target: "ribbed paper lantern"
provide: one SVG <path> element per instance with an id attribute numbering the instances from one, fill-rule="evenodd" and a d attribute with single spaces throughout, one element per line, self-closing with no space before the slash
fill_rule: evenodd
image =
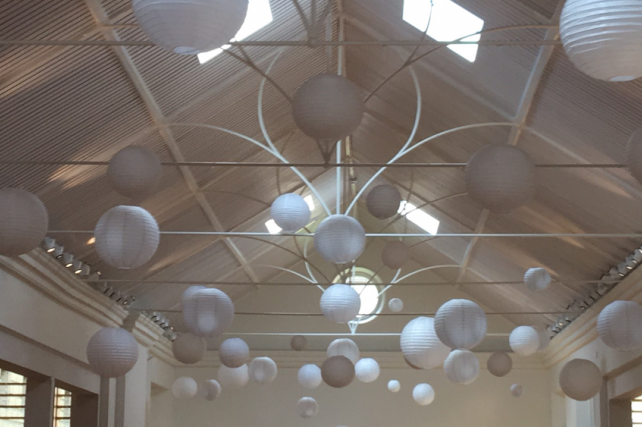
<path id="1" fill-rule="evenodd" d="M 455 384 L 468 385 L 475 381 L 479 374 L 480 368 L 479 362 L 476 356 L 469 350 L 453 350 L 444 363 L 444 370 L 449 380 Z"/>
<path id="2" fill-rule="evenodd" d="M 321 369 L 317 366 L 312 364 L 306 364 L 299 369 L 298 374 L 298 381 L 301 387 L 308 389 L 316 389 L 323 381 L 321 373 Z"/>
<path id="3" fill-rule="evenodd" d="M 196 396 L 198 390 L 198 386 L 195 380 L 189 377 L 178 377 L 173 383 L 171 387 L 171 391 L 174 397 L 178 399 L 187 399 Z"/>
<path id="4" fill-rule="evenodd" d="M 518 147 L 506 145 L 487 146 L 475 153 L 468 162 L 465 172 L 465 183 L 467 192 L 472 199 L 483 207 L 495 213 L 507 213 L 527 203 L 535 193 L 535 165 L 526 153 Z"/>
<path id="5" fill-rule="evenodd" d="M 249 366 L 249 374 L 251 379 L 255 382 L 261 384 L 267 384 L 275 380 L 277 375 L 278 369 L 276 364 L 271 358 L 267 357 L 257 357 L 252 360 Z"/>
<path id="6" fill-rule="evenodd" d="M 330 140 L 335 142 L 351 134 L 359 127 L 365 111 L 365 107 L 359 87 L 345 78 L 335 74 L 319 74 L 308 79 L 298 90 L 292 102 L 293 119 L 301 131 L 310 137 L 319 140 Z"/>
<path id="7" fill-rule="evenodd" d="M 333 356 L 326 359 L 322 365 L 321 370 L 323 381 L 330 386 L 334 388 L 342 388 L 348 386 L 353 381 L 355 374 L 354 364 L 346 356 Z"/>
<path id="8" fill-rule="evenodd" d="M 503 377 L 507 375 L 512 369 L 513 363 L 511 357 L 507 354 L 503 352 L 496 352 L 491 355 L 487 361 L 487 368 L 489 372 L 493 375 L 497 377 Z"/>
<path id="9" fill-rule="evenodd" d="M 412 394 L 415 401 L 420 405 L 425 406 L 431 404 L 434 400 L 435 396 L 435 392 L 432 386 L 428 384 L 423 383 L 415 386 Z"/>
<path id="10" fill-rule="evenodd" d="M 419 369 L 431 369 L 441 366 L 450 353 L 450 349 L 439 340 L 434 328 L 434 319 L 427 317 L 419 317 L 410 321 L 404 328 L 401 334 L 400 341 L 401 350 L 407 362 Z"/>
<path id="11" fill-rule="evenodd" d="M 454 349 L 471 349 L 481 343 L 485 337 L 487 326 L 487 320 L 484 312 L 479 305 L 469 300 L 461 299 L 455 299 L 447 302 L 440 307 L 435 315 L 434 325 L 436 333 L 440 340 L 447 346 Z"/>
<path id="12" fill-rule="evenodd" d="M 522 396 L 523 392 L 523 388 L 521 385 L 517 384 L 513 384 L 510 389 L 511 393 L 512 396 L 518 398 Z"/>
<path id="13" fill-rule="evenodd" d="M 379 377 L 380 373 L 380 369 L 379 365 L 375 359 L 369 358 L 363 358 L 358 361 L 355 366 L 355 375 L 361 382 L 368 383 L 375 381 Z"/>
<path id="14" fill-rule="evenodd" d="M 531 268 L 527 270 L 524 276 L 524 282 L 529 290 L 536 292 L 537 291 L 541 291 L 547 289 L 551 282 L 551 277 L 547 270 L 543 268 Z"/>
<path id="15" fill-rule="evenodd" d="M 375 218 L 383 220 L 392 217 L 398 213 L 402 199 L 401 195 L 396 187 L 389 185 L 379 185 L 370 191 L 366 199 L 366 206 L 370 214 L 374 216 Z"/>
<path id="16" fill-rule="evenodd" d="M 232 322 L 234 315 L 234 305 L 230 298 L 220 290 L 212 288 L 206 288 L 202 286 L 194 286 L 189 288 L 183 293 L 182 300 L 183 316 L 185 322 L 192 333 L 202 337 L 214 337 L 223 333 Z"/>
<path id="17" fill-rule="evenodd" d="M 326 261 L 341 264 L 350 263 L 356 260 L 362 253 L 365 248 L 366 238 L 365 231 L 359 222 L 354 218 L 344 215 L 337 214 L 329 217 L 323 220 L 317 229 L 314 235 L 314 244 L 317 251 Z"/>
<path id="18" fill-rule="evenodd" d="M 206 346 L 205 342 L 202 338 L 191 333 L 184 333 L 178 335 L 172 344 L 172 352 L 177 361 L 186 364 L 193 364 L 197 363 L 203 359 L 206 350 Z"/>
<path id="19" fill-rule="evenodd" d="M 231 40 L 237 34 L 244 22 L 247 15 L 249 0 L 133 0 L 134 13 L 141 28 L 150 39 L 161 48 L 180 54 L 192 55 L 217 49 Z"/>
<path id="20" fill-rule="evenodd" d="M 401 387 L 400 382 L 397 380 L 390 380 L 387 385 L 388 390 L 394 393 L 396 393 L 400 391 Z"/>
<path id="21" fill-rule="evenodd" d="M 162 168 L 160 160 L 156 154 L 146 148 L 138 146 L 130 146 L 121 150 L 113 156 L 109 163 L 107 174 L 111 186 L 121 195 L 132 198 L 142 198 L 152 193 L 158 185 L 162 177 Z"/>
<path id="22" fill-rule="evenodd" d="M 559 384 L 564 394 L 571 399 L 579 401 L 586 401 L 596 396 L 600 391 L 603 382 L 601 370 L 592 362 L 584 359 L 574 359 L 566 364 L 560 372 L 559 379 Z"/>
<path id="23" fill-rule="evenodd" d="M 638 303 L 631 301 L 615 301 L 604 308 L 598 316 L 597 325 L 597 330 L 603 342 L 608 346 L 617 350 L 626 351 L 634 350 L 642 347 L 642 308 Z"/>
<path id="24" fill-rule="evenodd" d="M 630 137 L 627 148 L 627 165 L 630 173 L 638 182 L 642 183 L 642 129 L 638 129 Z"/>
<path id="25" fill-rule="evenodd" d="M 0 192 L 0 244 L 0 254 L 8 257 L 22 255 L 36 248 L 45 237 L 48 229 L 48 212 L 38 197 L 24 190 L 12 188 L 2 188 Z"/>
<path id="26" fill-rule="evenodd" d="M 219 347 L 219 358 L 222 364 L 231 368 L 237 368 L 245 364 L 249 361 L 249 347 L 241 338 L 230 338 L 222 342 Z"/>
<path id="27" fill-rule="evenodd" d="M 356 318 L 359 313 L 361 306 L 361 300 L 359 294 L 351 286 L 343 284 L 336 284 L 327 288 L 323 293 L 320 300 L 320 307 L 323 314 L 326 318 L 334 322 L 342 324 L 347 323 Z"/>
<path id="28" fill-rule="evenodd" d="M 402 300 L 398 298 L 394 298 L 389 301 L 388 306 L 391 311 L 397 313 L 397 312 L 401 312 L 403 309 L 404 305 Z"/>
<path id="29" fill-rule="evenodd" d="M 150 260 L 157 250 L 160 239 L 160 232 L 157 222 L 151 214 L 142 208 L 135 206 L 127 206 L 121 205 L 108 210 L 99 220 L 94 230 L 95 242 L 95 249 L 102 261 L 113 267 L 121 269 L 133 269 L 141 266 Z"/>
<path id="30" fill-rule="evenodd" d="M 233 389 L 240 388 L 244 386 L 248 383 L 249 379 L 249 372 L 247 364 L 237 368 L 230 368 L 222 364 L 218 369 L 218 380 L 222 388 L 228 388 Z"/>
<path id="31" fill-rule="evenodd" d="M 307 345 L 307 340 L 304 336 L 298 335 L 292 337 L 290 344 L 292 349 L 296 351 L 303 351 Z"/>
<path id="32" fill-rule="evenodd" d="M 358 347 L 355 342 L 350 339 L 344 338 L 340 338 L 342 339 L 337 339 L 331 342 L 327 349 L 327 357 L 329 358 L 335 356 L 343 356 L 347 358 L 354 364 L 358 361 L 360 356 L 360 352 Z"/>
<path id="33" fill-rule="evenodd" d="M 94 334 L 88 343 L 86 353 L 88 361 L 93 371 L 103 377 L 116 378 L 126 374 L 133 368 L 138 359 L 138 345 L 133 335 L 124 329 L 114 328 L 103 328 Z"/>
<path id="34" fill-rule="evenodd" d="M 292 193 L 288 193 L 280 196 L 274 201 L 271 207 L 271 215 L 276 224 L 284 231 L 295 232 L 306 226 L 310 221 L 311 212 L 309 206 L 301 196 Z"/>
<path id="35" fill-rule="evenodd" d="M 533 327 L 527 326 L 519 326 L 512 331 L 509 337 L 509 344 L 512 350 L 517 354 L 521 356 L 529 356 L 537 352 L 540 344 L 540 340 L 538 332 Z"/>
<path id="36" fill-rule="evenodd" d="M 405 244 L 400 241 L 391 241 L 386 243 L 381 256 L 383 264 L 389 268 L 395 270 L 401 269 L 411 258 L 410 249 Z"/>
<path id="37" fill-rule="evenodd" d="M 220 395 L 221 391 L 221 387 L 217 380 L 207 380 L 199 384 L 197 394 L 201 397 L 209 401 L 213 401 Z"/>
<path id="38" fill-rule="evenodd" d="M 309 419 L 315 417 L 318 413 L 318 404 L 315 399 L 309 397 L 305 397 L 300 399 L 297 403 L 297 414 L 301 417 L 305 419 Z"/>

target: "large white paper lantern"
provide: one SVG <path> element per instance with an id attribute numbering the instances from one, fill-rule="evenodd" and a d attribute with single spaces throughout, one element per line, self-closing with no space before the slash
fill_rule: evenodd
<path id="1" fill-rule="evenodd" d="M 209 401 L 213 401 L 220 395 L 221 391 L 221 387 L 217 380 L 207 380 L 199 384 L 197 394 L 201 397 Z"/>
<path id="2" fill-rule="evenodd" d="M 278 372 L 278 369 L 276 364 L 271 358 L 267 357 L 257 357 L 252 360 L 249 366 L 249 374 L 251 379 L 255 382 L 261 384 L 267 384 L 275 380 Z"/>
<path id="3" fill-rule="evenodd" d="M 627 81 L 639 78 L 642 74 L 642 4 L 636 0 L 568 0 L 565 4 L 560 17 L 560 30 L 561 40 L 568 58 L 579 70 L 596 79 L 615 82 Z"/>
<path id="4" fill-rule="evenodd" d="M 124 329 L 118 328 L 103 328 L 94 334 L 89 341 L 87 346 L 86 353 L 88 361 L 93 371 L 103 377 L 116 378 L 126 374 L 133 368 L 138 359 L 138 345 L 133 335 Z"/>
<path id="5" fill-rule="evenodd" d="M 121 205 L 108 210 L 99 220 L 94 230 L 95 242 L 95 248 L 101 260 L 113 267 L 121 269 L 133 269 L 141 266 L 150 260 L 157 250 L 160 239 L 160 233 L 158 225 L 153 216 L 144 209 L 136 206 L 129 206 Z"/>
<path id="6" fill-rule="evenodd" d="M 355 342 L 350 339 L 344 338 L 340 338 L 342 339 L 337 339 L 331 342 L 327 349 L 327 357 L 329 358 L 335 356 L 343 356 L 347 358 L 354 364 L 356 364 L 360 356 L 360 352 L 358 347 Z"/>
<path id="7" fill-rule="evenodd" d="M 347 323 L 356 318 L 359 313 L 361 306 L 361 300 L 359 295 L 353 287 L 343 284 L 336 284 L 326 288 L 320 299 L 320 307 L 323 314 L 326 318 L 334 322 L 342 324 Z"/>
<path id="8" fill-rule="evenodd" d="M 307 345 L 307 340 L 304 336 L 300 335 L 297 335 L 292 337 L 290 344 L 292 349 L 296 351 L 303 351 Z"/>
<path id="9" fill-rule="evenodd" d="M 276 224 L 283 230 L 287 232 L 294 232 L 299 230 L 306 226 L 310 221 L 311 212 L 309 206 L 301 196 L 292 193 L 288 193 L 280 196 L 275 200 L 271 206 L 271 215 Z"/>
<path id="10" fill-rule="evenodd" d="M 395 313 L 400 312 L 403 310 L 404 305 L 402 300 L 398 298 L 394 298 L 389 301 L 388 306 L 391 311 Z"/>
<path id="11" fill-rule="evenodd" d="M 538 332 L 533 327 L 527 326 L 519 326 L 512 331 L 509 337 L 509 344 L 512 350 L 517 354 L 521 356 L 529 356 L 536 353 L 540 345 L 540 340 Z"/>
<path id="12" fill-rule="evenodd" d="M 365 105 L 359 87 L 347 79 L 335 74 L 319 74 L 308 79 L 298 90 L 292 102 L 292 109 L 294 120 L 301 131 L 310 137 L 319 140 L 328 140 L 335 142 L 351 134 L 360 126 L 365 110 Z"/>
<path id="13" fill-rule="evenodd" d="M 222 364 L 218 369 L 218 380 L 222 388 L 236 389 L 244 386 L 248 383 L 249 379 L 249 370 L 247 365 L 243 365 L 237 368 L 230 368 Z"/>
<path id="14" fill-rule="evenodd" d="M 390 218 L 398 213 L 402 199 L 401 195 L 396 187 L 389 185 L 379 185 L 371 190 L 366 198 L 366 206 L 370 214 L 376 218 L 381 220 Z"/>
<path id="15" fill-rule="evenodd" d="M 234 306 L 232 301 L 226 294 L 219 290 L 214 288 L 206 288 L 202 286 L 189 287 L 183 294 L 182 299 L 182 305 L 184 321 L 192 333 L 202 337 L 214 337 L 223 333 L 232 322 L 234 315 Z"/>
<path id="16" fill-rule="evenodd" d="M 571 399 L 579 401 L 586 401 L 596 396 L 600 391 L 603 382 L 601 370 L 593 362 L 583 359 L 574 359 L 566 364 L 560 372 L 559 379 L 559 384 L 564 394 Z"/>
<path id="17" fill-rule="evenodd" d="M 418 384 L 414 387 L 412 395 L 414 400 L 420 405 L 425 406 L 431 404 L 434 400 L 435 396 L 435 392 L 432 386 L 423 382 L 422 384 Z"/>
<path id="18" fill-rule="evenodd" d="M 461 350 L 453 350 L 444 363 L 444 370 L 449 380 L 455 384 L 468 385 L 475 381 L 479 374 L 480 370 L 480 366 L 479 361 L 475 355 L 469 350 Z"/>
<path id="19" fill-rule="evenodd" d="M 306 364 L 299 369 L 297 378 L 299 383 L 301 387 L 308 389 L 316 389 L 323 381 L 321 373 L 321 369 L 316 365 L 312 364 Z"/>
<path id="20" fill-rule="evenodd" d="M 48 228 L 48 212 L 38 197 L 22 189 L 8 188 L 2 188 L 0 192 L 0 254 L 8 257 L 22 255 L 36 248 L 46 236 Z"/>
<path id="21" fill-rule="evenodd" d="M 389 268 L 395 270 L 401 269 L 411 258 L 410 250 L 402 241 L 391 241 L 386 243 L 381 256 L 383 264 Z"/>
<path id="22" fill-rule="evenodd" d="M 400 391 L 401 387 L 400 382 L 397 380 L 390 380 L 387 385 L 388 390 L 392 392 L 392 393 L 396 393 Z"/>
<path id="23" fill-rule="evenodd" d="M 348 386 L 353 381 L 355 374 L 354 364 L 347 358 L 343 356 L 334 356 L 325 360 L 321 368 L 322 377 L 324 382 L 328 385 L 334 388 L 342 388 Z"/>
<path id="24" fill-rule="evenodd" d="M 133 7 L 135 16 L 141 28 L 150 39 L 161 48 L 180 54 L 193 55 L 214 50 L 229 42 L 237 34 L 244 22 L 247 15 L 249 0 L 133 0 Z"/>
<path id="25" fill-rule="evenodd" d="M 241 338 L 230 338 L 222 342 L 219 347 L 219 358 L 222 364 L 231 368 L 237 368 L 246 364 L 249 360 L 249 347 Z"/>
<path id="26" fill-rule="evenodd" d="M 437 335 L 442 342 L 447 346 L 454 349 L 471 349 L 481 343 L 485 337 L 487 326 L 487 321 L 486 316 L 481 307 L 472 301 L 464 299 L 453 299 L 442 305 L 438 310 L 435 317 L 434 325 Z"/>
<path id="27" fill-rule="evenodd" d="M 518 147 L 507 145 L 499 145 L 497 146 L 486 146 L 474 154 L 469 161 L 465 170 L 465 183 L 467 192 L 472 199 L 483 207 L 495 213 L 507 213 L 527 203 L 535 193 L 535 165 L 526 153 Z"/>
<path id="28" fill-rule="evenodd" d="M 172 352 L 177 361 L 186 364 L 193 364 L 197 363 L 203 359 L 206 350 L 206 346 L 205 342 L 202 338 L 191 333 L 184 333 L 178 335 L 172 344 Z"/>
<path id="29" fill-rule="evenodd" d="M 189 377 L 178 377 L 173 383 L 171 387 L 171 391 L 174 397 L 178 399 L 187 399 L 196 396 L 198 390 L 198 386 L 195 380 Z"/>
<path id="30" fill-rule="evenodd" d="M 510 388 L 511 395 L 514 397 L 518 398 L 522 396 L 523 392 L 523 387 L 519 384 L 513 384 Z"/>
<path id="31" fill-rule="evenodd" d="M 366 238 L 365 231 L 359 222 L 355 219 L 345 215 L 337 214 L 329 217 L 323 220 L 317 229 L 314 235 L 314 244 L 317 251 L 326 261 L 341 264 L 350 263 L 356 260 L 362 253 L 365 248 Z"/>
<path id="32" fill-rule="evenodd" d="M 401 334 L 400 341 L 401 350 L 407 362 L 411 365 L 419 369 L 431 369 L 441 366 L 450 353 L 450 348 L 443 344 L 436 334 L 434 327 L 434 319 L 427 317 L 417 317 L 409 322 L 404 328 Z"/>
<path id="33" fill-rule="evenodd" d="M 157 155 L 148 149 L 138 146 L 128 146 L 115 154 L 110 161 L 107 171 L 107 176 L 112 187 L 121 195 L 132 198 L 141 198 L 149 195 L 156 189 L 162 177 L 162 168 L 160 160 Z"/>
<path id="34" fill-rule="evenodd" d="M 491 355 L 487 361 L 487 368 L 489 372 L 493 375 L 497 377 L 503 377 L 507 375 L 512 369 L 513 363 L 511 357 L 507 353 L 501 352 L 496 352 Z"/>
<path id="35" fill-rule="evenodd" d="M 315 417 L 318 413 L 318 404 L 315 399 L 309 397 L 305 397 L 300 399 L 297 403 L 297 414 L 301 417 L 305 419 L 309 419 Z"/>
<path id="36" fill-rule="evenodd" d="M 551 282 L 551 277 L 547 270 L 543 268 L 531 268 L 527 270 L 524 276 L 524 282 L 529 290 L 536 292 L 541 291 L 547 289 Z"/>
<path id="37" fill-rule="evenodd" d="M 631 301 L 615 301 L 604 308 L 598 316 L 597 325 L 597 330 L 600 337 L 606 345 L 617 350 L 626 351 L 634 350 L 642 347 L 642 308 L 638 303 Z"/>
<path id="38" fill-rule="evenodd" d="M 373 382 L 379 377 L 380 373 L 380 369 L 379 365 L 375 359 L 369 358 L 363 358 L 358 361 L 355 366 L 355 375 L 361 382 L 368 383 Z"/>

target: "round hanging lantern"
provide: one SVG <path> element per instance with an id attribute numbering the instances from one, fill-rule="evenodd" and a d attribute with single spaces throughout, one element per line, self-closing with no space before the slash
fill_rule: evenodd
<path id="1" fill-rule="evenodd" d="M 157 222 L 151 214 L 142 208 L 135 206 L 123 206 L 115 207 L 107 211 L 99 220 L 94 230 L 95 242 L 95 249 L 102 261 L 113 267 L 121 269 L 133 269 L 141 266 L 150 260 L 157 250 L 160 239 L 160 232 Z"/>
<path id="2" fill-rule="evenodd" d="M 487 326 L 487 321 L 485 313 L 480 306 L 470 300 L 460 299 L 455 299 L 447 302 L 440 307 L 435 315 L 434 325 L 436 333 L 440 340 L 447 346 L 454 349 L 471 349 L 481 343 L 485 337 Z"/>
<path id="3" fill-rule="evenodd" d="M 124 329 L 116 328 L 103 328 L 94 334 L 89 341 L 87 346 L 86 353 L 89 364 L 94 372 L 98 373 L 101 377 L 116 378 L 125 375 L 133 368 L 138 359 L 138 345 L 133 335 Z"/>
<path id="4" fill-rule="evenodd" d="M 434 328 L 434 319 L 427 317 L 417 317 L 409 322 L 404 328 L 401 334 L 400 341 L 401 350 L 407 363 L 417 369 L 431 369 L 441 366 L 450 353 L 450 349 L 439 340 Z"/>
<path id="5" fill-rule="evenodd" d="M 519 326 L 512 331 L 509 337 L 509 344 L 512 350 L 517 354 L 521 356 L 529 356 L 537 352 L 540 344 L 540 338 L 538 332 L 533 327 L 527 326 Z"/>
<path id="6" fill-rule="evenodd" d="M 299 369 L 298 374 L 298 381 L 301 387 L 308 389 L 316 389 L 321 383 L 323 381 L 321 373 L 321 369 L 317 366 L 312 364 L 306 364 Z"/>
<path id="7" fill-rule="evenodd" d="M 562 44 L 569 59 L 580 71 L 596 79 L 614 82 L 630 81 L 642 77 L 642 16 L 642 6 L 637 0 L 608 0 L 602 1 L 568 0 L 563 7 L 560 19 L 560 32 Z"/>
<path id="8" fill-rule="evenodd" d="M 403 310 L 404 305 L 402 300 L 398 298 L 394 298 L 389 301 L 388 306 L 391 311 L 395 313 L 400 312 Z"/>
<path id="9" fill-rule="evenodd" d="M 507 213 L 527 203 L 535 193 L 535 165 L 526 153 L 519 148 L 508 145 L 500 145 L 498 146 L 486 146 L 475 153 L 469 161 L 465 170 L 465 183 L 467 192 L 472 199 L 483 207 L 495 213 Z"/>
<path id="10" fill-rule="evenodd" d="M 381 256 L 383 264 L 393 270 L 401 269 L 411 258 L 410 250 L 402 241 L 391 241 L 386 243 Z"/>
<path id="11" fill-rule="evenodd" d="M 487 361 L 487 368 L 489 372 L 493 375 L 497 377 L 503 377 L 507 375 L 512 369 L 513 363 L 511 357 L 507 353 L 501 352 L 496 352 L 491 355 Z"/>
<path id="12" fill-rule="evenodd" d="M 133 0 L 132 4 L 135 16 L 141 28 L 153 43 L 164 49 L 178 54 L 193 55 L 214 50 L 229 42 L 239 32 L 247 15 L 249 0 Z"/>
<path id="13" fill-rule="evenodd" d="M 249 360 L 249 347 L 241 338 L 230 338 L 222 342 L 219 347 L 219 358 L 222 364 L 230 368 L 237 368 L 246 364 Z"/>
<path id="14" fill-rule="evenodd" d="M 209 401 L 213 401 L 220 395 L 221 391 L 221 387 L 217 380 L 207 380 L 199 384 L 197 394 L 201 397 Z"/>
<path id="15" fill-rule="evenodd" d="M 523 388 L 521 385 L 517 384 L 513 384 L 510 389 L 511 395 L 514 397 L 518 398 L 522 396 L 523 392 Z"/>
<path id="16" fill-rule="evenodd" d="M 560 372 L 559 379 L 559 384 L 564 394 L 571 399 L 578 401 L 586 401 L 596 396 L 600 391 L 603 382 L 601 370 L 592 362 L 584 359 L 574 359 L 566 364 Z"/>
<path id="17" fill-rule="evenodd" d="M 277 375 L 278 370 L 276 364 L 271 358 L 267 357 L 257 357 L 250 362 L 249 369 L 249 374 L 253 381 L 260 384 L 267 384 L 275 380 Z"/>
<path id="18" fill-rule="evenodd" d="M 173 383 L 171 387 L 171 391 L 174 397 L 178 399 L 187 399 L 196 396 L 198 390 L 198 386 L 195 380 L 189 377 L 178 377 Z"/>
<path id="19" fill-rule="evenodd" d="M 368 212 L 376 218 L 381 220 L 390 218 L 398 213 L 402 200 L 402 198 L 397 188 L 390 185 L 379 185 L 370 191 L 366 199 L 366 205 Z"/>
<path id="20" fill-rule="evenodd" d="M 160 160 L 157 155 L 148 149 L 138 146 L 128 146 L 114 155 L 110 161 L 107 171 L 107 176 L 112 187 L 121 195 L 132 198 L 142 198 L 151 194 L 159 184 L 162 177 L 162 168 Z"/>
<path id="21" fill-rule="evenodd" d="M 234 305 L 230 298 L 220 290 L 212 288 L 206 288 L 202 286 L 194 286 L 189 288 L 183 293 L 182 300 L 182 305 L 184 321 L 192 333 L 202 337 L 214 337 L 223 333 L 232 322 L 234 315 Z"/>
<path id="22" fill-rule="evenodd" d="M 366 238 L 365 231 L 359 222 L 354 218 L 344 215 L 337 214 L 324 219 L 318 227 L 313 237 L 315 249 L 326 261 L 341 264 L 350 263 L 354 261 L 361 255 L 365 248 Z"/>
<path id="23" fill-rule="evenodd" d="M 289 232 L 295 232 L 306 226 L 310 221 L 311 214 L 309 206 L 301 196 L 292 193 L 288 193 L 280 196 L 274 201 L 271 207 L 271 215 L 276 224 L 284 231 Z"/>
<path id="24" fill-rule="evenodd" d="M 319 74 L 308 79 L 298 90 L 292 102 L 292 110 L 295 123 L 304 134 L 316 140 L 330 140 L 334 142 L 342 139 L 351 134 L 360 126 L 365 110 L 365 105 L 359 87 L 347 79 L 335 74 Z"/>
<path id="25" fill-rule="evenodd" d="M 423 383 L 415 386 L 412 394 L 415 401 L 420 405 L 425 406 L 431 404 L 434 400 L 435 396 L 435 392 L 432 386 L 428 384 Z"/>
<path id="26" fill-rule="evenodd" d="M 353 381 L 355 374 L 354 364 L 347 358 L 343 356 L 334 356 L 325 360 L 321 368 L 322 378 L 325 383 L 334 388 L 342 388 L 348 386 Z"/>
<path id="27" fill-rule="evenodd" d="M 298 335 L 292 337 L 290 344 L 292 349 L 296 351 L 303 351 L 307 345 L 307 340 L 304 336 Z"/>
<path id="28" fill-rule="evenodd" d="M 480 366 L 478 359 L 470 350 L 453 350 L 444 363 L 444 370 L 449 380 L 455 384 L 468 385 L 475 381 L 479 374 Z"/>
<path id="29" fill-rule="evenodd" d="M 297 412 L 299 416 L 305 419 L 309 419 L 315 417 L 318 413 L 318 405 L 315 399 L 308 397 L 304 397 L 299 400 L 297 404 Z"/>
<path id="30" fill-rule="evenodd" d="M 327 357 L 329 358 L 335 356 L 343 356 L 347 358 L 354 364 L 356 364 L 360 356 L 360 352 L 358 346 L 350 339 L 344 338 L 340 338 L 342 339 L 337 339 L 331 342 L 327 349 Z"/>
<path id="31" fill-rule="evenodd" d="M 537 291 L 541 291 L 547 289 L 551 282 L 551 277 L 547 270 L 543 268 L 531 268 L 527 270 L 524 276 L 524 282 L 529 290 L 536 292 Z"/>
<path id="32" fill-rule="evenodd" d="M 380 373 L 380 369 L 379 365 L 375 359 L 369 358 L 363 358 L 356 363 L 355 368 L 355 374 L 356 378 L 365 383 L 369 383 L 375 381 L 379 377 Z"/>
<path id="33" fill-rule="evenodd" d="M 397 380 L 390 380 L 387 385 L 388 390 L 394 393 L 396 393 L 400 391 L 401 385 L 400 387 L 400 382 Z"/>
<path id="34" fill-rule="evenodd" d="M 642 129 L 639 129 L 633 133 L 630 138 L 627 147 L 627 163 L 628 169 L 631 174 L 638 182 L 642 183 Z"/>
<path id="35" fill-rule="evenodd" d="M 2 188 L 0 192 L 0 229 L 0 254 L 9 257 L 22 255 L 36 248 L 46 236 L 48 228 L 48 212 L 38 197 L 24 190 L 12 188 Z"/>
<path id="36" fill-rule="evenodd" d="M 343 324 L 355 319 L 359 313 L 361 306 L 361 300 L 359 295 L 353 287 L 343 284 L 336 284 L 326 288 L 320 299 L 320 307 L 323 314 L 327 319 L 337 323 Z"/>
<path id="37" fill-rule="evenodd" d="M 642 308 L 638 303 L 631 301 L 615 301 L 604 308 L 598 316 L 597 325 L 597 330 L 600 337 L 605 344 L 612 348 L 623 351 L 629 351 L 642 347 Z"/>
<path id="38" fill-rule="evenodd" d="M 184 333 L 178 335 L 172 344 L 172 352 L 177 361 L 186 364 L 194 364 L 199 362 L 203 359 L 206 349 L 205 341 L 201 338 L 191 333 Z"/>
<path id="39" fill-rule="evenodd" d="M 228 388 L 233 389 L 240 388 L 244 386 L 248 383 L 249 379 L 249 371 L 247 365 L 243 365 L 237 368 L 230 368 L 222 364 L 218 369 L 218 380 L 220 384 L 224 388 Z"/>

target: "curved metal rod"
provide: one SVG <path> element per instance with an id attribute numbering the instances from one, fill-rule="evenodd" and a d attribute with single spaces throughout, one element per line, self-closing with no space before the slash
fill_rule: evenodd
<path id="1" fill-rule="evenodd" d="M 268 265 L 256 265 L 256 267 L 270 268 L 280 270 L 295 275 L 308 281 L 312 284 L 314 284 L 324 293 L 324 289 L 319 285 L 314 282 L 305 276 L 299 273 L 289 269 L 281 267 Z"/>
<path id="2" fill-rule="evenodd" d="M 230 51 L 230 49 L 224 49 L 223 52 L 241 62 L 250 68 L 255 71 L 270 82 L 285 98 L 291 104 L 292 100 L 286 92 L 270 77 L 259 68 L 253 61 L 245 59 L 241 57 Z M 238 48 L 242 49 L 242 46 L 238 46 Z"/>
<path id="3" fill-rule="evenodd" d="M 426 202 L 408 211 L 403 215 L 399 214 L 392 220 L 377 232 L 381 233 L 396 222 L 403 218 L 406 218 L 408 214 L 421 209 L 427 206 L 430 206 L 438 202 L 446 200 L 457 197 L 463 196 L 469 194 L 466 192 L 461 192 L 463 193 L 458 193 L 446 196 L 436 199 L 429 202 Z"/>
<path id="4" fill-rule="evenodd" d="M 214 193 L 222 194 L 226 194 L 236 196 L 250 200 L 268 207 L 272 206 L 270 204 L 259 199 L 254 197 L 234 192 L 217 190 L 203 190 L 200 192 L 205 193 L 209 193 L 216 194 Z"/>
<path id="5" fill-rule="evenodd" d="M 310 277 L 318 283 L 318 281 L 313 274 L 310 268 L 310 264 L 307 260 L 307 249 L 309 241 L 309 239 L 306 239 L 304 243 L 303 256 L 305 261 L 304 261 L 306 269 Z M 296 240 L 296 236 L 294 239 Z"/>
<path id="6" fill-rule="evenodd" d="M 396 280 L 399 275 L 400 275 L 401 271 L 401 269 L 398 269 L 390 284 L 385 287 L 384 288 L 383 290 L 378 293 L 378 297 L 379 297 L 387 292 L 386 291 L 390 289 L 393 285 L 397 283 Z"/>
<path id="7" fill-rule="evenodd" d="M 381 293 L 385 292 L 395 284 L 400 282 L 406 279 L 422 272 L 429 271 L 434 269 L 443 268 L 461 268 L 461 265 L 438 265 L 436 266 L 432 266 L 416 270 L 402 277 L 397 280 L 392 280 L 390 284 L 384 288 Z"/>
<path id="8" fill-rule="evenodd" d="M 240 133 L 224 128 L 217 126 L 205 124 L 195 123 L 187 123 L 178 122 L 174 123 L 167 123 L 163 125 L 170 127 L 184 126 L 185 127 L 198 127 L 216 130 L 235 136 L 250 142 L 259 147 L 278 158 L 272 151 L 270 148 L 264 145 L 260 142 L 252 138 Z"/>

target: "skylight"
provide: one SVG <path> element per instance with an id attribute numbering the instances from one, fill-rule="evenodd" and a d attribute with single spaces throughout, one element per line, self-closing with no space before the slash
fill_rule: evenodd
<path id="1" fill-rule="evenodd" d="M 440 225 L 440 221 L 420 209 L 417 209 L 415 205 L 407 201 L 403 201 L 400 206 L 399 213 L 404 216 L 413 223 L 430 234 L 436 235 Z"/>
<path id="2" fill-rule="evenodd" d="M 276 223 L 272 218 L 265 223 L 265 225 L 267 229 L 270 234 L 279 234 L 282 230 Z M 311 195 L 304 197 L 304 200 L 310 209 L 311 212 L 314 211 L 315 207 L 314 201 L 312 196 Z"/>
<path id="3" fill-rule="evenodd" d="M 432 15 L 426 35 L 438 41 L 452 41 L 483 30 L 484 21 L 467 10 L 450 0 L 432 0 Z M 410 24 L 421 31 L 425 31 L 429 21 L 431 6 L 431 0 L 404 0 L 403 19 Z M 479 45 L 473 44 L 461 45 L 448 45 L 448 48 L 470 62 L 475 61 Z M 462 41 L 480 41 L 480 34 L 466 38 Z"/>
<path id="4" fill-rule="evenodd" d="M 269 0 L 250 0 L 247 15 L 243 25 L 232 41 L 242 41 L 264 27 L 272 22 L 273 18 Z M 204 64 L 211 60 L 223 52 L 223 50 L 229 49 L 230 45 L 224 45 L 223 47 L 207 52 L 200 53 L 198 57 L 200 64 Z"/>

